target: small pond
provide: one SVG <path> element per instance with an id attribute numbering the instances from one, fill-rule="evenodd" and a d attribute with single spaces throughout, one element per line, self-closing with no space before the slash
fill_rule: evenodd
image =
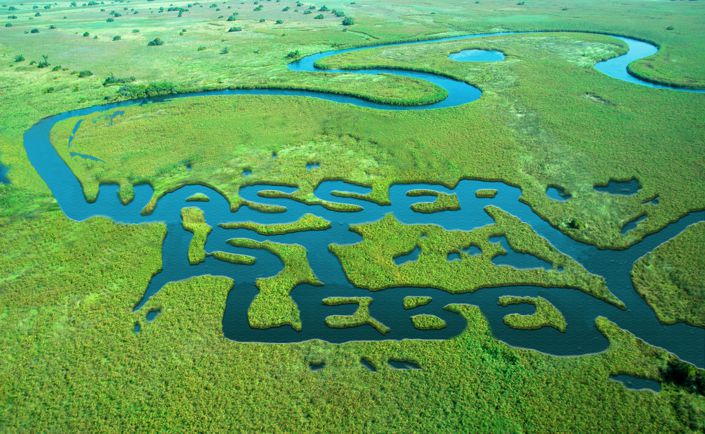
<path id="1" fill-rule="evenodd" d="M 464 62 L 495 62 L 505 60 L 505 55 L 501 51 L 474 49 L 469 49 L 467 50 L 463 50 L 449 55 L 449 58 L 455 61 Z"/>

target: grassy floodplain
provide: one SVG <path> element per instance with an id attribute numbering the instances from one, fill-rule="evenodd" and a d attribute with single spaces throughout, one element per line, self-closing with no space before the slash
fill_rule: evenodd
<path id="1" fill-rule="evenodd" d="M 100 217 L 79 224 L 64 217 L 24 153 L 22 134 L 39 119 L 71 109 L 156 93 L 239 87 L 288 87 L 347 93 L 394 104 L 432 103 L 445 95 L 425 82 L 395 77 L 291 73 L 285 65 L 297 57 L 334 48 L 471 33 L 510 30 L 586 30 L 624 34 L 658 43 L 660 54 L 631 65 L 633 72 L 650 81 L 705 88 L 704 1 L 503 1 L 328 1 L 324 2 L 259 1 L 199 3 L 131 0 L 94 3 L 0 1 L 0 164 L 9 167 L 0 188 L 0 432 L 70 431 L 219 431 L 223 430 L 296 431 L 392 430 L 397 431 L 609 431 L 680 432 L 705 430 L 705 397 L 663 375 L 674 356 L 646 344 L 603 317 L 595 323 L 611 342 L 607 352 L 577 357 L 557 357 L 511 347 L 494 339 L 479 309 L 458 306 L 470 325 L 464 334 L 447 341 L 356 342 L 338 345 L 314 341 L 291 345 L 239 344 L 223 338 L 221 320 L 231 280 L 206 276 L 170 284 L 135 315 L 131 308 L 161 265 L 162 225 L 122 226 Z M 150 182 L 159 195 L 187 182 L 207 183 L 226 193 L 237 207 L 239 187 L 246 182 L 266 181 L 298 184 L 302 201 L 323 178 L 341 178 L 373 186 L 373 197 L 383 202 L 388 184 L 403 181 L 437 181 L 451 185 L 464 176 L 503 180 L 522 187 L 525 200 L 543 216 L 575 238 L 602 246 L 624 247 L 691 210 L 705 208 L 703 96 L 649 90 L 613 81 L 591 69 L 595 62 L 622 52 L 625 46 L 603 35 L 541 33 L 532 35 L 366 51 L 331 58 L 326 67 L 390 66 L 435 71 L 482 87 L 483 98 L 465 107 L 424 113 L 381 112 L 298 98 L 252 97 L 189 99 L 130 108 L 122 116 L 83 123 L 71 150 L 99 157 L 103 164 L 69 156 L 66 144 L 76 119 L 67 120 L 53 131 L 53 143 L 82 181 L 87 197 L 95 196 L 99 182 L 117 181 L 127 199 L 135 182 Z M 673 270 L 697 270 L 688 252 L 699 252 L 702 239 L 695 227 L 638 263 L 634 280 L 663 320 L 699 321 L 702 313 L 677 304 L 692 286 L 691 276 Z M 390 258 L 413 247 L 418 231 L 386 220 L 372 228 L 362 245 L 341 255 L 347 272 L 381 286 L 389 284 L 381 270 L 391 270 L 394 279 L 430 280 L 439 272 L 432 250 L 421 250 L 429 266 L 400 273 Z M 296 282 L 315 282 L 303 249 L 270 243 L 256 247 L 270 249 L 287 264 L 280 275 L 259 281 L 260 294 L 250 313 L 251 326 L 298 325 L 297 308 L 285 302 Z M 501 232 L 521 231 L 516 241 L 565 269 L 528 276 L 538 284 L 567 283 L 611 301 L 609 288 L 541 243 L 517 222 L 508 222 Z M 500 49 L 508 59 L 489 65 L 451 62 L 446 54 L 466 48 Z M 643 187 L 635 196 L 619 197 L 593 191 L 593 184 L 637 176 Z M 631 391 L 608 378 L 617 373 L 662 380 L 661 393 Z M 554 202 L 544 195 L 548 185 L 560 185 L 574 196 L 566 202 Z M 478 284 L 517 278 L 488 266 Z M 397 371 L 386 362 L 393 357 L 416 362 L 421 370 Z M 627 236 L 620 233 L 621 225 L 644 212 L 648 218 Z M 454 238 L 438 230 L 436 260 Z M 151 307 L 162 311 L 152 324 L 143 315 Z M 198 217 L 187 213 L 184 221 L 201 231 Z M 291 231 L 294 227 L 257 228 L 260 233 Z M 322 360 L 327 368 L 311 373 L 309 362 Z M 373 363 L 374 373 L 360 365 L 361 356 Z M 355 20 L 346 27 L 334 9 Z M 453 201 L 439 198 L 436 206 L 453 207 Z M 136 321 L 143 325 L 139 336 L 132 331 Z M 305 170 L 310 162 L 320 163 L 319 169 Z"/>
<path id="2" fill-rule="evenodd" d="M 668 323 L 683 321 L 701 327 L 705 327 L 705 262 L 705 258 L 700 251 L 705 243 L 705 224 L 699 223 L 690 227 L 680 235 L 664 244 L 649 254 L 643 257 L 635 264 L 632 275 L 636 289 L 647 301 L 655 311 L 661 321 Z"/>

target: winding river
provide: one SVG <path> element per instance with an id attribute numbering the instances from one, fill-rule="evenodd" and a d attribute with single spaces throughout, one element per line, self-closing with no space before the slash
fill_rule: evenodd
<path id="1" fill-rule="evenodd" d="M 340 181 L 323 181 L 314 192 L 317 198 L 327 202 L 358 206 L 357 212 L 336 212 L 319 204 L 304 204 L 286 197 L 264 197 L 261 192 L 272 189 L 285 196 L 294 192 L 294 188 L 261 184 L 242 187 L 240 195 L 249 202 L 283 207 L 279 213 L 265 212 L 244 205 L 234 212 L 225 196 L 203 185 L 186 185 L 160 198 L 153 212 L 144 216 L 141 212 L 154 193 L 149 185 L 135 185 L 133 201 L 125 205 L 119 201 L 117 185 L 102 184 L 96 202 L 86 202 L 80 183 L 50 141 L 50 131 L 58 121 L 104 113 L 110 116 L 127 106 L 187 97 L 208 97 L 218 95 L 284 95 L 317 98 L 379 110 L 424 110 L 446 108 L 466 104 L 481 98 L 481 91 L 470 84 L 434 74 L 390 69 L 353 70 L 327 70 L 332 74 L 391 74 L 425 80 L 448 91 L 447 99 L 424 106 L 399 106 L 380 104 L 355 97 L 316 91 L 268 89 L 221 90 L 119 102 L 64 112 L 39 121 L 25 133 L 24 141 L 29 160 L 51 190 L 64 214 L 79 222 L 95 216 L 105 216 L 122 223 L 164 222 L 168 229 L 163 248 L 163 269 L 153 277 L 134 310 L 138 311 L 167 283 L 205 274 L 231 277 L 237 282 L 227 297 L 223 326 L 225 337 L 242 342 L 295 342 L 316 338 L 334 341 L 400 339 L 446 339 L 461 333 L 467 325 L 461 316 L 445 308 L 448 304 L 465 303 L 480 306 L 497 338 L 510 344 L 560 355 L 592 353 L 606 349 L 607 341 L 594 325 L 595 316 L 603 315 L 650 343 L 667 349 L 685 360 L 705 367 L 705 329 L 679 324 L 664 326 L 634 289 L 629 275 L 634 261 L 694 223 L 705 220 L 705 212 L 691 213 L 626 250 L 603 250 L 575 241 L 551 226 L 520 200 L 521 190 L 505 183 L 462 179 L 453 189 L 433 184 L 394 184 L 389 190 L 390 205 L 381 205 L 363 198 L 369 189 Z M 338 258 L 327 249 L 330 244 L 355 244 L 362 238 L 349 230 L 350 225 L 376 221 L 391 213 L 404 224 L 435 224 L 447 229 L 470 230 L 494 223 L 484 207 L 494 205 L 526 222 L 558 250 L 574 259 L 590 272 L 604 277 L 609 288 L 628 308 L 618 308 L 575 289 L 513 285 L 482 289 L 473 293 L 451 294 L 436 288 L 391 288 L 374 292 L 354 286 L 347 278 Z M 255 280 L 276 274 L 284 267 L 279 257 L 265 250 L 234 247 L 227 242 L 235 237 L 298 244 L 307 248 L 310 265 L 324 286 L 298 285 L 291 294 L 300 311 L 303 328 L 300 332 L 288 326 L 258 329 L 249 327 L 247 311 L 257 292 Z M 547 327 L 532 331 L 512 329 L 502 322 L 504 314 L 527 311 L 523 306 L 499 307 L 497 297 L 507 294 L 541 296 L 552 302 L 566 318 L 569 327 L 565 333 Z M 206 244 L 206 252 L 223 251 L 254 256 L 255 265 L 231 264 L 209 255 L 201 264 L 190 265 L 186 254 L 192 235 L 182 227 L 180 211 L 185 207 L 200 207 L 212 229 Z M 598 71 L 626 83 L 671 91 L 700 92 L 652 84 L 628 74 L 628 64 L 658 52 L 652 44 L 616 35 L 630 48 L 626 54 L 595 65 Z M 335 329 L 325 326 L 325 318 L 332 314 L 352 314 L 355 305 L 327 306 L 320 300 L 329 297 L 372 297 L 371 314 L 391 329 L 386 335 L 369 326 Z M 262 236 L 251 230 L 221 228 L 221 223 L 250 221 L 264 224 L 293 222 L 309 212 L 332 222 L 331 229 Z M 308 56 L 290 64 L 290 70 L 303 73 L 318 73 L 316 62 L 334 55 L 379 47 L 434 43 L 516 35 L 522 33 L 495 33 L 460 36 L 331 51 Z M 409 196 L 409 192 L 418 189 L 457 194 L 461 208 L 428 214 L 414 212 L 410 205 L 428 201 L 430 196 Z M 419 313 L 435 314 L 447 324 L 442 330 L 417 330 L 408 318 Z M 432 303 L 409 311 L 402 308 L 402 298 L 411 295 L 432 296 Z M 519 269 L 535 266 L 509 251 L 506 262 Z M 498 193 L 492 198 L 476 197 L 477 190 L 493 189 Z M 208 202 L 193 202 L 188 199 L 198 193 L 208 196 Z M 340 192 L 354 193 L 363 196 L 341 197 Z"/>

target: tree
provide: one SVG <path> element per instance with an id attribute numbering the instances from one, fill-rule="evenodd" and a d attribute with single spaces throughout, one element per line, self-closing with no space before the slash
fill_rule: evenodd
<path id="1" fill-rule="evenodd" d="M 160 46 L 164 44 L 164 41 L 162 40 L 158 37 L 157 37 L 152 40 L 148 42 L 148 46 Z"/>

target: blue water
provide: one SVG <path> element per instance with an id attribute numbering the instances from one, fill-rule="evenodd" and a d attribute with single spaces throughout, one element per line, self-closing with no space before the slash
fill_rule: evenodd
<path id="1" fill-rule="evenodd" d="M 99 158 L 86 154 L 75 152 L 71 152 L 69 153 L 71 157 L 77 157 L 85 159 L 99 162 L 103 162 L 104 161 Z"/>
<path id="2" fill-rule="evenodd" d="M 647 216 L 644 214 L 638 216 L 624 224 L 624 225 L 621 229 L 621 234 L 625 234 L 631 231 L 637 227 L 642 221 L 646 220 Z"/>
<path id="3" fill-rule="evenodd" d="M 150 322 L 154 321 L 161 312 L 161 310 L 159 309 L 152 309 L 148 311 L 146 315 L 146 319 L 149 323 Z"/>
<path id="4" fill-rule="evenodd" d="M 462 250 L 470 256 L 476 256 L 482 254 L 482 250 L 477 246 L 473 245 L 471 245 L 466 248 Z"/>
<path id="5" fill-rule="evenodd" d="M 416 362 L 407 360 L 395 359 L 390 359 L 389 361 L 388 359 L 388 363 L 392 368 L 399 369 L 420 369 L 420 367 Z"/>
<path id="6" fill-rule="evenodd" d="M 549 198 L 553 200 L 562 202 L 568 200 L 573 196 L 561 187 L 555 186 L 549 186 L 546 191 Z"/>
<path id="7" fill-rule="evenodd" d="M 297 342 L 312 339 L 322 339 L 333 342 L 414 338 L 423 339 L 447 339 L 463 332 L 467 323 L 448 306 L 459 303 L 479 306 L 486 317 L 495 336 L 511 345 L 535 349 L 554 354 L 582 354 L 605 350 L 608 341 L 594 326 L 596 316 L 605 316 L 650 343 L 666 348 L 685 360 L 705 366 L 705 345 L 693 345 L 705 341 L 705 330 L 683 324 L 662 325 L 631 284 L 630 271 L 634 261 L 694 223 L 705 220 L 705 212 L 690 213 L 625 250 L 602 250 L 575 241 L 547 223 L 521 200 L 521 189 L 504 183 L 464 179 L 452 188 L 434 184 L 394 184 L 389 189 L 390 204 L 381 205 L 366 199 L 369 188 L 338 181 L 324 181 L 314 190 L 314 196 L 324 202 L 357 206 L 355 212 L 335 212 L 322 205 L 308 205 L 286 197 L 294 191 L 294 187 L 259 184 L 242 187 L 239 195 L 248 202 L 279 207 L 277 213 L 262 212 L 244 205 L 233 213 L 228 200 L 219 192 L 204 185 L 186 185 L 161 197 L 152 213 L 141 213 L 154 194 L 149 184 L 134 185 L 134 199 L 128 204 L 120 203 L 117 184 L 101 184 L 96 202 L 86 202 L 81 185 L 49 140 L 51 128 L 61 120 L 100 114 L 110 118 L 127 106 L 187 97 L 207 97 L 215 95 L 276 95 L 318 98 L 370 108 L 389 110 L 422 110 L 458 106 L 480 98 L 480 91 L 469 84 L 431 74 L 406 71 L 377 69 L 353 72 L 365 74 L 387 73 L 424 79 L 446 89 L 449 98 L 426 106 L 403 107 L 380 104 L 349 96 L 298 90 L 261 89 L 212 91 L 107 104 L 61 113 L 39 121 L 25 133 L 24 143 L 30 162 L 49 187 L 62 211 L 70 218 L 81 221 L 97 215 L 107 216 L 117 222 L 133 224 L 162 221 L 168 227 L 163 246 L 163 268 L 150 281 L 141 299 L 136 301 L 136 312 L 167 283 L 201 275 L 227 276 L 237 282 L 227 297 L 223 325 L 224 336 L 240 342 Z M 361 236 L 349 230 L 351 225 L 377 221 L 391 213 L 404 224 L 434 224 L 450 230 L 470 230 L 491 224 L 494 220 L 483 210 L 489 205 L 499 207 L 528 224 L 556 248 L 582 264 L 588 271 L 605 277 L 608 286 L 627 307 L 625 311 L 572 288 L 545 288 L 515 282 L 511 285 L 481 289 L 472 293 L 451 294 L 436 287 L 392 288 L 373 291 L 351 285 L 337 257 L 327 248 L 331 244 L 353 244 L 361 241 Z M 255 283 L 258 278 L 277 274 L 283 267 L 281 260 L 269 251 L 231 246 L 228 239 L 243 238 L 300 244 L 307 248 L 309 263 L 324 286 L 299 285 L 290 293 L 300 310 L 303 330 L 299 332 L 288 326 L 265 329 L 249 328 L 247 311 L 257 292 Z M 529 331 L 508 328 L 501 320 L 509 308 L 497 306 L 497 297 L 508 294 L 547 297 L 564 315 L 568 323 L 566 334 L 551 328 Z M 192 234 L 182 228 L 180 212 L 183 207 L 196 205 L 201 208 L 213 230 L 207 239 L 206 252 L 222 251 L 250 255 L 256 257 L 256 265 L 234 264 L 217 260 L 209 255 L 201 264 L 189 265 L 187 253 Z M 324 321 L 328 315 L 349 313 L 349 306 L 326 306 L 320 300 L 333 296 L 370 296 L 375 299 L 370 308 L 374 317 L 392 329 L 383 335 L 370 326 L 342 329 L 327 328 Z M 332 222 L 332 228 L 322 231 L 310 231 L 265 237 L 246 229 L 223 229 L 219 223 L 249 221 L 265 224 L 294 222 L 307 213 L 312 213 Z M 407 196 L 409 191 L 420 189 L 457 195 L 461 209 L 427 214 L 413 212 L 411 206 L 425 199 Z M 621 37 L 630 47 L 630 53 L 597 65 L 610 77 L 644 86 L 664 88 L 632 78 L 628 73 L 624 59 L 637 60 L 645 43 Z M 444 320 L 448 326 L 442 330 L 416 330 L 401 302 L 405 296 L 431 296 L 432 302 L 413 310 L 414 314 L 433 314 Z M 333 51 L 309 56 L 289 66 L 294 71 L 317 73 L 315 62 L 331 55 L 372 48 L 367 47 Z M 440 39 L 435 42 L 510 35 L 509 34 L 471 35 Z M 494 198 L 477 198 L 477 190 L 497 190 Z M 188 199 L 199 193 L 205 194 L 211 200 L 196 204 Z M 273 189 L 285 197 L 263 197 L 260 192 Z M 329 71 L 326 73 L 352 73 L 348 71 Z M 407 43 L 426 45 L 429 41 Z M 521 258 L 510 264 L 521 265 Z"/>
<path id="8" fill-rule="evenodd" d="M 624 374 L 619 374 L 609 377 L 613 380 L 621 383 L 627 388 L 633 390 L 651 390 L 656 392 L 660 392 L 661 386 L 659 382 L 654 380 L 642 378 Z"/>
<path id="9" fill-rule="evenodd" d="M 523 269 L 542 268 L 548 270 L 552 269 L 552 264 L 545 261 L 531 254 L 517 252 L 511 248 L 505 236 L 501 236 L 496 239 L 507 253 L 498 255 L 491 259 L 495 265 L 504 265 L 511 266 L 518 269 Z M 495 241 L 491 237 L 490 241 Z"/>
<path id="10" fill-rule="evenodd" d="M 464 62 L 495 62 L 505 60 L 505 55 L 501 51 L 473 49 L 470 49 L 450 54 L 449 58 L 455 61 Z"/>
<path id="11" fill-rule="evenodd" d="M 3 165 L 0 162 L 0 184 L 9 184 L 10 182 L 7 176 L 9 169 L 8 167 Z"/>
<path id="12" fill-rule="evenodd" d="M 68 139 L 67 146 L 69 148 L 70 148 L 77 132 L 82 124 L 83 120 L 78 120 L 74 126 L 70 135 Z"/>
<path id="13" fill-rule="evenodd" d="M 360 363 L 371 372 L 376 372 L 377 370 L 373 363 L 368 359 L 364 357 L 363 356 L 360 360 Z"/>
<path id="14" fill-rule="evenodd" d="M 611 180 L 605 185 L 595 185 L 594 188 L 597 191 L 617 195 L 633 195 L 637 193 L 641 188 L 641 184 L 638 179 L 634 178 L 625 181 Z"/>
<path id="15" fill-rule="evenodd" d="M 413 250 L 408 253 L 397 256 L 393 258 L 396 264 L 400 265 L 404 264 L 408 262 L 412 262 L 417 261 L 421 251 L 420 246 L 416 245 Z"/>
<path id="16" fill-rule="evenodd" d="M 308 364 L 311 371 L 317 371 L 322 370 L 325 366 L 325 362 L 312 362 Z"/>

